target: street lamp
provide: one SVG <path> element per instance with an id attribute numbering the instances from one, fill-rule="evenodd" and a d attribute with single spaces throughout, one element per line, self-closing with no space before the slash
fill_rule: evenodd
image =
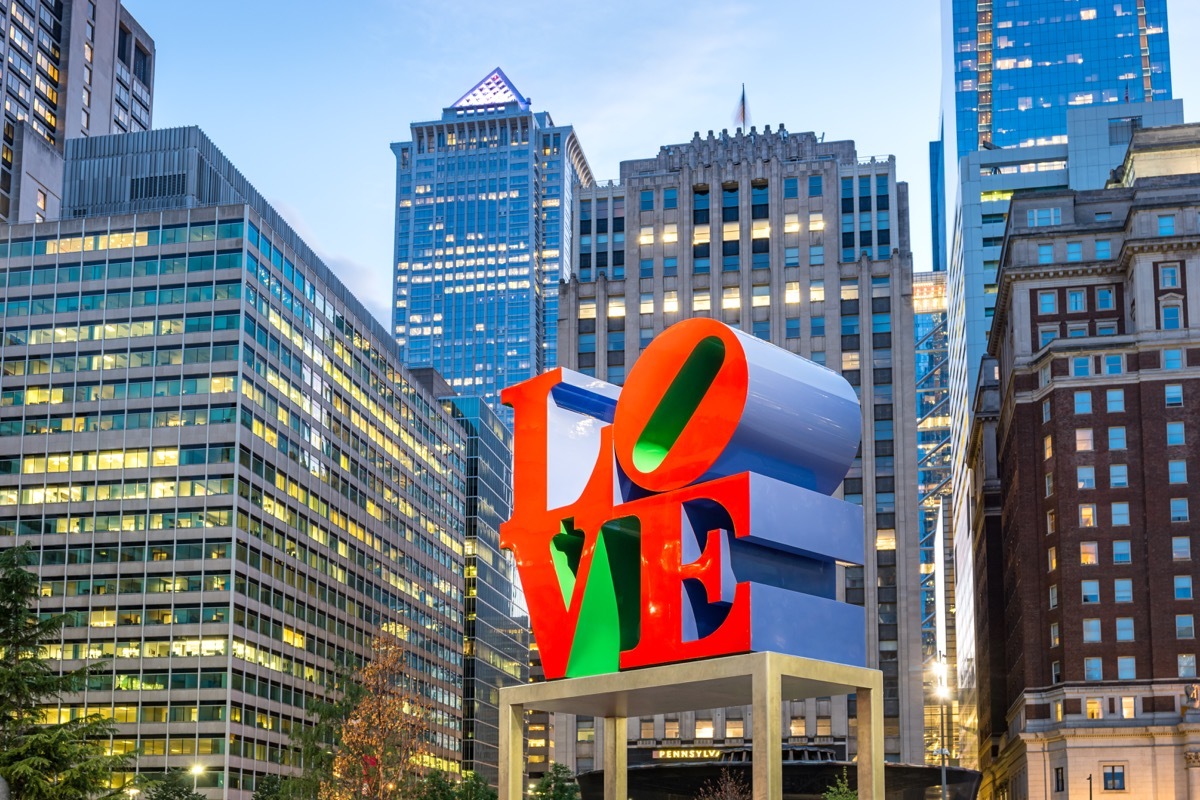
<path id="1" fill-rule="evenodd" d="M 947 761 L 951 751 L 947 748 L 946 731 L 946 707 L 951 695 L 951 691 L 948 682 L 948 671 L 944 656 L 939 654 L 933 668 L 936 679 L 935 693 L 940 702 L 940 724 L 941 730 L 938 750 L 934 750 L 934 755 L 940 756 L 941 790 L 941 800 L 948 800 L 947 767 Z"/>
<path id="2" fill-rule="evenodd" d="M 193 792 L 196 792 L 198 781 L 198 776 L 204 772 L 204 766 L 200 764 L 194 764 L 189 770 L 193 777 Z"/>

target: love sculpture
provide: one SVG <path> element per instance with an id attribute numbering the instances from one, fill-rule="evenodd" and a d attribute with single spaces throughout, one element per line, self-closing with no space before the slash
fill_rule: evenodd
<path id="1" fill-rule="evenodd" d="M 634 365 L 623 388 L 560 368 L 504 390 L 501 400 L 514 409 L 514 498 L 512 517 L 501 526 L 501 546 L 514 552 L 546 678 L 577 677 L 717 656 L 768 651 L 856 666 L 865 665 L 865 610 L 837 600 L 837 564 L 862 564 L 864 543 L 862 507 L 832 497 L 857 454 L 861 429 L 860 404 L 851 386 L 835 372 L 711 319 L 691 319 L 672 326 L 651 343 Z"/>

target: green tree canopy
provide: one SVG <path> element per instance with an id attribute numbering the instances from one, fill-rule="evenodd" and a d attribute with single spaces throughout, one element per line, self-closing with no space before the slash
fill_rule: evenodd
<path id="1" fill-rule="evenodd" d="M 580 794 L 578 785 L 572 772 L 564 765 L 555 763 L 550 769 L 538 782 L 533 790 L 533 796 L 539 800 L 579 800 Z"/>
<path id="2" fill-rule="evenodd" d="M 204 800 L 204 796 L 193 790 L 193 778 L 188 774 L 176 771 L 167 773 L 164 779 L 153 784 L 145 793 L 146 800 Z"/>
<path id="3" fill-rule="evenodd" d="M 23 800 L 91 800 L 122 795 L 110 786 L 113 772 L 127 768 L 128 756 L 109 756 L 107 746 L 116 724 L 97 715 L 46 724 L 43 709 L 56 703 L 61 697 L 84 689 L 88 675 L 105 667 L 101 663 L 60 674 L 55 668 L 58 662 L 47 659 L 46 643 L 58 641 L 64 617 L 37 614 L 34 610 L 38 595 L 39 578 L 23 567 L 33 562 L 29 546 L 0 550 L 0 776 L 8 782 L 13 797 Z"/>
<path id="4" fill-rule="evenodd" d="M 846 768 L 843 767 L 842 774 L 833 785 L 829 787 L 823 795 L 823 800 L 858 800 L 858 793 L 850 787 Z"/>

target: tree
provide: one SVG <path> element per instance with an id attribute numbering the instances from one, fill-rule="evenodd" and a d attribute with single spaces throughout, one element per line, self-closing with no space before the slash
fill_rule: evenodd
<path id="1" fill-rule="evenodd" d="M 497 800 L 498 796 L 496 790 L 492 788 L 482 776 L 473 772 L 460 783 L 456 792 L 456 800 Z"/>
<path id="2" fill-rule="evenodd" d="M 444 772 L 437 770 L 429 772 L 422 781 L 418 795 L 419 800 L 458 800 L 457 788 Z"/>
<path id="3" fill-rule="evenodd" d="M 341 730 L 364 695 L 363 687 L 357 681 L 354 669 L 344 666 L 337 673 L 331 691 L 332 699 L 311 699 L 305 708 L 312 723 L 292 735 L 300 750 L 303 767 L 301 774 L 288 776 L 283 780 L 281 790 L 283 797 L 295 800 L 310 800 L 318 796 L 322 783 L 332 780 L 334 758 Z"/>
<path id="4" fill-rule="evenodd" d="M 162 780 L 152 784 L 145 794 L 147 800 L 205 800 L 204 795 L 200 794 L 193 789 L 192 779 L 181 771 L 168 772 Z"/>
<path id="5" fill-rule="evenodd" d="M 533 791 L 533 796 L 539 800 L 580 800 L 579 787 L 570 769 L 564 765 L 556 763 L 552 765 L 550 769 L 538 782 Z"/>
<path id="6" fill-rule="evenodd" d="M 706 781 L 701 788 L 696 800 L 751 800 L 752 796 L 751 788 L 740 774 L 733 774 L 727 769 L 722 769 L 717 779 Z"/>
<path id="7" fill-rule="evenodd" d="M 285 796 L 283 792 L 283 783 L 279 776 L 275 775 L 266 775 L 256 781 L 256 787 L 251 800 L 282 800 Z"/>
<path id="8" fill-rule="evenodd" d="M 107 746 L 116 724 L 97 715 L 45 724 L 42 709 L 55 704 L 61 696 L 84 690 L 88 676 L 104 667 L 98 664 L 59 674 L 46 657 L 46 643 L 59 640 L 63 616 L 41 616 L 33 610 L 38 596 L 39 578 L 23 567 L 33 561 L 28 545 L 0 550 L 0 777 L 8 782 L 13 797 L 23 800 L 83 800 L 119 796 L 121 791 L 110 787 L 113 772 L 127 768 L 129 756 L 108 754 Z"/>
<path id="9" fill-rule="evenodd" d="M 858 800 L 858 793 L 849 786 L 847 771 L 843 766 L 842 774 L 836 781 L 823 795 L 823 800 Z"/>
<path id="10" fill-rule="evenodd" d="M 391 637 L 379 637 L 373 643 L 374 654 L 371 661 L 354 675 L 354 681 L 361 689 L 360 697 L 341 726 L 332 765 L 332 774 L 320 782 L 319 800 L 399 800 L 413 796 L 418 788 L 419 758 L 425 751 L 425 739 L 428 728 L 428 711 L 416 697 L 402 686 L 405 664 L 405 654 L 399 641 Z"/>

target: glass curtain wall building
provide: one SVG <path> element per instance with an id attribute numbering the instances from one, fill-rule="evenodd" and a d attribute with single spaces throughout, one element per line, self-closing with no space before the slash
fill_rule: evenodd
<path id="1" fill-rule="evenodd" d="M 510 516 L 512 491 L 512 435 L 496 413 L 478 397 L 456 396 L 442 378 L 432 369 L 413 370 L 414 377 L 440 398 L 444 409 L 458 422 L 467 439 L 467 476 L 465 642 L 464 685 L 465 724 L 462 770 L 480 774 L 493 786 L 498 784 L 498 737 L 499 725 L 498 690 L 504 687 L 526 683 L 530 678 L 528 621 L 511 551 L 499 549 L 499 525 Z"/>
<path id="2" fill-rule="evenodd" d="M 187 128 L 70 141 L 67 146 L 66 217 L 60 221 L 0 227 L 0 278 L 6 288 L 0 356 L 0 546 L 32 544 L 42 585 L 39 611 L 66 614 L 67 623 L 50 653 L 70 669 L 97 658 L 107 662 L 84 691 L 46 710 L 47 720 L 97 713 L 119 723 L 111 748 L 137 754 L 136 769 L 146 773 L 197 767 L 200 792 L 211 798 L 249 798 L 260 778 L 299 766 L 292 735 L 306 723 L 306 703 L 325 696 L 339 667 L 361 661 L 380 629 L 398 636 L 406 647 L 407 682 L 433 709 L 428 763 L 453 771 L 461 760 L 464 716 L 462 683 L 466 441 L 457 422 L 402 368 L 391 337 L 201 132 Z"/>
<path id="3" fill-rule="evenodd" d="M 411 141 L 391 145 L 397 159 L 397 192 L 393 331 L 406 365 L 435 368 L 457 392 L 480 396 L 508 422 L 511 414 L 498 402 L 500 389 L 527 379 L 557 364 L 558 279 L 569 276 L 572 250 L 572 197 L 577 186 L 592 184 L 591 171 L 572 127 L 556 126 L 547 112 L 536 112 L 498 67 L 443 112 L 440 120 L 411 124 Z"/>

